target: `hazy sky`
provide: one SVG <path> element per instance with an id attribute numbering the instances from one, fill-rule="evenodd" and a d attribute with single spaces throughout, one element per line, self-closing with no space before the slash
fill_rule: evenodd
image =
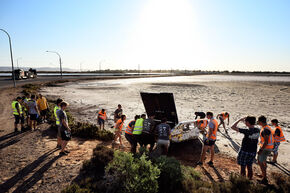
<path id="1" fill-rule="evenodd" d="M 58 67 L 58 55 L 44 52 L 48 50 L 57 51 L 62 55 L 63 67 L 79 69 L 99 69 L 99 63 L 102 69 L 136 69 L 140 63 L 141 69 L 190 69 L 213 70 L 239 70 L 290 71 L 290 0 L 284 0 L 102 0 L 74 0 L 0 0 L 0 27 L 8 31 L 12 38 L 15 64 L 19 61 L 20 66 L 42 67 L 47 66 Z M 10 66 L 8 41 L 6 35 L 0 31 L 0 66 Z"/>

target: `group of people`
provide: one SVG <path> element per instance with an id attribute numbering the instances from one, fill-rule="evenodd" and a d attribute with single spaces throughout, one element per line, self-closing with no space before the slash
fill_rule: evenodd
<path id="1" fill-rule="evenodd" d="M 22 97 L 18 96 L 16 99 L 12 101 L 12 109 L 15 120 L 14 123 L 14 131 L 18 133 L 18 129 L 19 123 L 21 126 L 21 132 L 24 132 L 26 130 L 31 130 L 33 131 L 37 129 L 37 124 L 47 122 L 47 114 L 50 110 L 49 111 L 49 106 L 46 98 L 40 94 L 36 95 L 27 93 Z M 61 150 L 59 155 L 65 155 L 69 153 L 69 151 L 65 149 L 67 144 L 71 137 L 70 130 L 65 110 L 68 105 L 69 104 L 61 99 L 57 99 L 55 108 L 54 109 L 54 115 L 56 120 L 56 124 L 58 128 L 57 137 L 57 147 Z M 28 124 L 25 128 L 25 121 Z"/>
<path id="2" fill-rule="evenodd" d="M 167 122 L 166 117 L 162 118 L 161 123 L 156 124 L 155 117 L 154 115 L 150 115 L 146 118 L 145 114 L 140 115 L 135 115 L 134 119 L 129 122 L 125 129 L 125 136 L 126 140 L 130 143 L 131 148 L 131 152 L 135 154 L 136 152 L 137 144 L 146 149 L 149 144 L 149 152 L 152 152 L 156 142 L 156 149 L 160 150 L 161 154 L 167 154 L 170 143 L 170 140 L 169 140 L 171 129 Z M 124 122 L 126 119 L 126 115 L 123 114 L 122 106 L 119 104 L 117 108 L 114 113 L 114 121 L 115 137 L 112 143 L 113 148 L 115 145 L 119 139 L 120 147 L 124 147 L 122 140 L 122 133 Z M 105 109 L 101 109 L 98 113 L 97 119 L 100 126 L 100 128 L 104 128 L 104 123 L 107 118 Z"/>
<path id="3" fill-rule="evenodd" d="M 241 175 L 246 176 L 246 167 L 248 172 L 247 177 L 252 180 L 253 174 L 252 165 L 258 152 L 258 158 L 257 158 L 262 174 L 262 178 L 261 182 L 267 184 L 268 182 L 266 168 L 267 170 L 267 158 L 273 151 L 273 158 L 272 162 L 273 164 L 277 162 L 278 152 L 279 146 L 281 142 L 285 141 L 285 137 L 277 119 L 271 120 L 273 128 L 268 125 L 267 120 L 265 116 L 260 116 L 258 119 L 257 124 L 261 126 L 260 130 L 256 125 L 256 117 L 251 116 L 247 116 L 236 121 L 230 128 L 240 133 L 245 134 L 237 157 L 237 161 L 241 168 Z M 197 165 L 202 165 L 205 160 L 206 151 L 210 150 L 211 155 L 210 160 L 208 164 L 212 166 L 214 159 L 214 145 L 216 141 L 217 137 L 217 132 L 220 125 L 224 124 L 225 119 L 229 119 L 229 113 L 224 113 L 218 114 L 217 118 L 220 118 L 220 123 L 215 119 L 212 112 L 207 112 L 206 115 L 207 120 L 203 118 L 205 118 L 205 114 L 201 114 L 200 112 L 196 112 L 196 119 L 199 115 L 202 119 L 197 120 L 195 124 L 200 129 L 205 133 L 204 144 L 200 159 Z M 246 125 L 247 129 L 239 128 L 238 125 L 241 121 Z M 260 148 L 257 153 L 257 149 L 258 141 Z M 205 129 L 208 125 L 208 131 Z"/>
<path id="4" fill-rule="evenodd" d="M 22 97 L 18 96 L 16 99 L 12 101 L 12 107 L 14 118 L 15 118 L 14 127 L 15 132 L 19 131 L 18 130 L 18 126 L 20 123 L 22 132 L 26 130 L 27 129 L 36 130 L 37 128 L 36 129 L 37 122 L 41 123 L 42 122 L 47 122 L 47 112 L 49 112 L 49 107 L 47 101 L 47 100 L 42 94 L 36 95 L 27 93 Z M 25 127 L 25 120 L 26 118 L 27 127 Z"/>

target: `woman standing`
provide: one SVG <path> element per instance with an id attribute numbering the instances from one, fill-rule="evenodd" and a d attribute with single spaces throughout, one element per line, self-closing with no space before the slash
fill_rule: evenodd
<path id="1" fill-rule="evenodd" d="M 114 140 L 112 144 L 112 148 L 116 143 L 116 142 L 119 137 L 120 146 L 123 147 L 124 147 L 122 143 L 122 139 L 121 137 L 123 125 L 125 120 L 126 120 L 126 116 L 125 115 L 121 115 L 121 118 L 118 120 L 117 121 L 115 125 L 115 136 Z"/>

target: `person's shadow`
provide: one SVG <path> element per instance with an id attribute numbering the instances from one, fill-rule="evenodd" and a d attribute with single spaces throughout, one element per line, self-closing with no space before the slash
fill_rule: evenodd
<path id="1" fill-rule="evenodd" d="M 236 142 L 227 134 L 225 134 L 221 132 L 219 132 L 219 133 L 229 140 L 231 142 L 230 147 L 235 151 L 238 153 L 240 148 L 240 145 Z"/>
<path id="2" fill-rule="evenodd" d="M 50 155 L 54 153 L 54 152 L 58 150 L 55 148 L 45 153 L 36 160 L 31 163 L 22 169 L 15 175 L 2 184 L 0 186 L 0 190 L 4 192 L 8 192 L 14 185 L 18 183 L 18 181 L 23 179 L 24 177 L 28 175 L 43 162 L 47 160 Z M 24 192 L 33 186 L 38 180 L 42 178 L 43 173 L 49 169 L 49 167 L 61 156 L 56 156 L 48 162 L 38 170 L 28 179 L 19 186 L 14 192 Z"/>

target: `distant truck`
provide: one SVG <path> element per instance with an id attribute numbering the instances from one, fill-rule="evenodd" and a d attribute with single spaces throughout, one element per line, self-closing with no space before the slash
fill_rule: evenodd
<path id="1" fill-rule="evenodd" d="M 33 78 L 37 78 L 37 73 L 36 69 L 33 69 L 31 68 L 27 71 L 22 70 L 24 69 L 18 69 L 14 70 L 14 76 L 16 80 L 19 80 Z"/>

